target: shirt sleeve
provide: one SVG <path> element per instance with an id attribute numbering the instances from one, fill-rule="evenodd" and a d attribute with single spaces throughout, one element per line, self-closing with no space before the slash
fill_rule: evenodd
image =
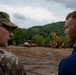
<path id="1" fill-rule="evenodd" d="M 59 71 L 58 75 L 76 75 L 76 66 L 72 61 L 68 59 L 65 59 L 61 61 L 59 67 Z"/>

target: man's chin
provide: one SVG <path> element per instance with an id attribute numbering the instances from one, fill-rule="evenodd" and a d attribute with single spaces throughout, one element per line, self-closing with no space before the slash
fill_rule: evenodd
<path id="1" fill-rule="evenodd" d="M 69 43 L 73 43 L 68 39 L 67 42 Z"/>
<path id="2" fill-rule="evenodd" d="M 69 40 L 66 41 L 69 43 L 75 43 L 73 41 Z"/>
<path id="3" fill-rule="evenodd" d="M 9 44 L 0 44 L 0 47 L 5 47 Z"/>

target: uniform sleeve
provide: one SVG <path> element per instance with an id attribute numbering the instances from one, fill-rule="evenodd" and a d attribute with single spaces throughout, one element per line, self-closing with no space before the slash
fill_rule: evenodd
<path id="1" fill-rule="evenodd" d="M 1 63 L 1 67 L 4 74 L 5 75 L 26 75 L 26 73 L 24 67 L 18 59 L 14 56 L 6 56 L 2 59 Z"/>
<path id="2" fill-rule="evenodd" d="M 76 65 L 71 61 L 67 59 L 63 60 L 62 60 L 59 66 L 59 70 L 58 75 L 76 75 Z"/>
<path id="3" fill-rule="evenodd" d="M 26 73 L 24 67 L 21 63 L 22 62 L 18 61 L 18 75 L 26 75 Z"/>

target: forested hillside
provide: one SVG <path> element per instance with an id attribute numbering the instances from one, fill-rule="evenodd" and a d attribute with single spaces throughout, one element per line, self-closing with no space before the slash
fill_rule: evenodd
<path id="1" fill-rule="evenodd" d="M 25 41 L 29 40 L 33 40 L 38 43 L 42 43 L 44 40 L 50 42 L 52 39 L 53 41 L 53 34 L 55 33 L 60 37 L 61 37 L 66 41 L 64 33 L 65 27 L 65 22 L 54 22 L 56 23 L 52 23 L 41 26 L 37 26 L 31 27 L 27 29 L 23 28 L 25 29 L 19 28 L 17 28 L 14 32 L 14 36 L 11 41 L 11 42 L 15 42 L 14 41 L 18 44 L 17 45 L 23 44 Z"/>

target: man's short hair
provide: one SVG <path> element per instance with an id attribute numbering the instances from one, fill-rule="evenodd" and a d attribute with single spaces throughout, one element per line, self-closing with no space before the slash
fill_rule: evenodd
<path id="1" fill-rule="evenodd" d="M 66 16 L 66 20 L 68 20 L 70 18 L 75 18 L 76 20 L 76 11 L 74 11 L 70 13 Z"/>

